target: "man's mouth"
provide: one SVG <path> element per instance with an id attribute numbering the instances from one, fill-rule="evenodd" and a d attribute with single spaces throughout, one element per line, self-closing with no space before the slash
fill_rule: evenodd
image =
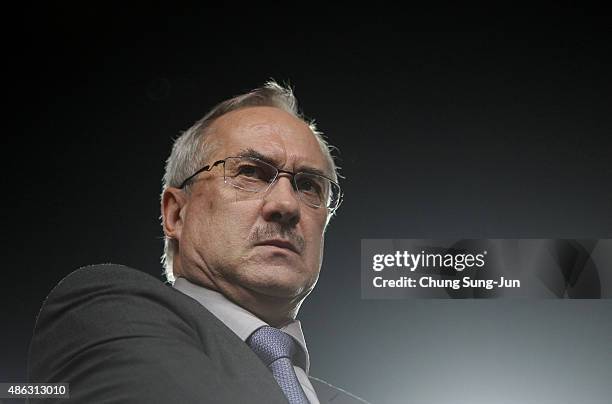
<path id="1" fill-rule="evenodd" d="M 289 250 L 294 252 L 299 255 L 299 252 L 297 248 L 294 244 L 287 240 L 277 239 L 269 239 L 271 240 L 262 241 L 255 244 L 257 246 L 272 246 Z"/>

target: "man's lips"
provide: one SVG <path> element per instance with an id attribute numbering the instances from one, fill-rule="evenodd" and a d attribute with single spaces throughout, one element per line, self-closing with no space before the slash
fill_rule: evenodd
<path id="1" fill-rule="evenodd" d="M 273 246 L 285 249 L 287 249 L 296 253 L 297 254 L 299 254 L 299 252 L 295 245 L 289 241 L 285 240 L 277 239 L 272 239 L 270 240 L 262 241 L 255 244 L 257 246 Z"/>

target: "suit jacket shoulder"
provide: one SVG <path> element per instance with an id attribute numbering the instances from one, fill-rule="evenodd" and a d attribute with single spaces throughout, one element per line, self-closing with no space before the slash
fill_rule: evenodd
<path id="1" fill-rule="evenodd" d="M 149 275 L 123 266 L 109 264 L 82 268 L 65 277 L 51 292 L 43 304 L 37 319 L 29 351 L 28 374 L 30 382 L 70 382 L 70 399 L 60 403 L 76 402 L 159 403 L 200 403 L 204 402 L 225 403 L 286 403 L 286 399 L 268 370 L 243 341 L 197 302 Z"/>

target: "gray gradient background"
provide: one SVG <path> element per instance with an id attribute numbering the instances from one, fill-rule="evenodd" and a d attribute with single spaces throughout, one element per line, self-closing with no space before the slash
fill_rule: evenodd
<path id="1" fill-rule="evenodd" d="M 11 106 L 4 165 L 8 177 L 4 195 L 5 244 L 0 371 L 1 381 L 24 381 L 27 346 L 36 313 L 47 293 L 60 278 L 79 266 L 104 262 L 122 263 L 159 276 L 161 247 L 158 201 L 163 165 L 174 138 L 216 102 L 259 85 L 269 77 L 292 82 L 305 113 L 314 118 L 341 152 L 346 199 L 327 234 L 325 259 L 319 283 L 300 313 L 312 357 L 312 374 L 377 403 L 605 403 L 612 397 L 611 300 L 426 300 L 374 301 L 360 299 L 360 240 L 368 238 L 612 238 L 612 167 L 611 163 L 612 98 L 609 18 L 594 10 L 551 8 L 548 21 L 535 17 L 517 32 L 517 21 L 488 16 L 486 26 L 446 25 L 443 21 L 457 20 L 456 9 L 442 15 L 394 12 L 394 18 L 347 14 L 335 18 L 305 12 L 284 18 L 229 10 L 125 10 L 63 8 L 26 8 L 10 16 L 21 27 L 8 35 L 6 89 Z"/>

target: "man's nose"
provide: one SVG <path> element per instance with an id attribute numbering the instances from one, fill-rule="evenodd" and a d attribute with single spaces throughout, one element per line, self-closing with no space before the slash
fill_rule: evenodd
<path id="1" fill-rule="evenodd" d="M 263 216 L 266 221 L 271 221 L 276 222 L 293 227 L 299 222 L 300 216 L 300 203 L 299 198 L 296 192 L 293 188 L 293 181 L 292 177 L 284 175 L 280 175 L 270 187 L 264 196 L 263 212 Z"/>

